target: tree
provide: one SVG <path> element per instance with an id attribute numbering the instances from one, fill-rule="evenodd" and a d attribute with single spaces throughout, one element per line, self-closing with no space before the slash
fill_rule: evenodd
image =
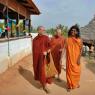
<path id="1" fill-rule="evenodd" d="M 66 38 L 67 37 L 68 31 L 68 27 L 61 24 L 57 25 L 56 28 L 58 28 L 62 30 L 62 36 L 63 34 Z"/>
<path id="2" fill-rule="evenodd" d="M 49 34 L 54 35 L 55 33 L 54 34 L 55 30 L 54 28 L 49 28 L 51 29 L 47 29 L 46 32 Z"/>

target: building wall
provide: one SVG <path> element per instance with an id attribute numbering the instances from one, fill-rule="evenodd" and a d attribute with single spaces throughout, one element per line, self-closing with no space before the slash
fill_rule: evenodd
<path id="1" fill-rule="evenodd" d="M 31 38 L 22 38 L 24 39 L 13 40 L 9 41 L 9 44 L 8 42 L 4 42 L 0 43 L 0 73 L 4 72 L 5 71 L 9 68 L 15 64 L 24 57 L 32 53 L 32 42 Z"/>

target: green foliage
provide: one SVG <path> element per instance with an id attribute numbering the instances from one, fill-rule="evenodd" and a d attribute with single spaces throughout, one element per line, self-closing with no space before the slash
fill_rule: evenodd
<path id="1" fill-rule="evenodd" d="M 50 28 L 46 29 L 47 34 L 54 35 L 55 34 L 55 30 L 58 28 L 60 28 L 62 31 L 62 36 L 63 34 L 66 38 L 67 37 L 68 31 L 68 27 L 61 24 L 58 25 L 54 28 Z M 20 21 L 19 29 L 21 33 L 19 34 L 24 34 L 21 32 L 25 32 L 23 31 L 28 32 L 28 27 L 26 27 L 26 30 L 23 30 L 23 23 L 24 22 Z M 16 34 L 16 26 L 13 22 L 12 24 L 12 32 L 15 36 Z M 33 33 L 37 33 L 37 29 L 32 26 L 31 27 L 31 32 Z M 4 28 L 4 23 L 0 23 L 0 28 L 4 29 L 2 28 Z"/>
<path id="2" fill-rule="evenodd" d="M 55 33 L 55 29 L 53 28 L 49 28 L 51 29 L 47 29 L 46 32 L 49 34 L 54 35 Z"/>
<path id="3" fill-rule="evenodd" d="M 32 29 L 32 33 L 37 33 L 37 29 L 33 28 Z"/>
<path id="4" fill-rule="evenodd" d="M 60 24 L 58 25 L 54 28 L 50 28 L 46 29 L 46 33 L 52 35 L 54 35 L 57 28 L 60 28 L 62 31 L 62 36 L 63 34 L 66 38 L 67 37 L 68 31 L 68 27 Z M 32 26 L 32 33 L 37 33 L 37 29 Z"/>
<path id="5" fill-rule="evenodd" d="M 0 23 L 0 27 L 2 30 L 3 32 L 4 28 L 4 23 Z"/>
<path id="6" fill-rule="evenodd" d="M 68 27 L 60 24 L 55 27 L 57 28 L 51 28 L 46 30 L 47 33 L 53 35 L 55 34 L 55 30 L 58 28 L 62 30 L 62 36 L 63 34 L 66 38 L 67 37 L 68 31 Z"/>

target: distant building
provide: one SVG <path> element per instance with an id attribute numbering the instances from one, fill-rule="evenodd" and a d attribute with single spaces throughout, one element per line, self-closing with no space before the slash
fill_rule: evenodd
<path id="1" fill-rule="evenodd" d="M 81 35 L 82 39 L 87 40 L 95 40 L 95 15 L 94 18 L 85 26 L 81 28 Z"/>

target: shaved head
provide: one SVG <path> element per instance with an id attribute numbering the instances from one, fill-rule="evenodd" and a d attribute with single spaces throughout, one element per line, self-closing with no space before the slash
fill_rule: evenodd
<path id="1" fill-rule="evenodd" d="M 39 34 L 43 34 L 45 31 L 45 27 L 43 26 L 38 26 L 37 30 Z"/>
<path id="2" fill-rule="evenodd" d="M 56 29 L 56 35 L 61 36 L 62 32 L 62 30 L 60 29 Z"/>

